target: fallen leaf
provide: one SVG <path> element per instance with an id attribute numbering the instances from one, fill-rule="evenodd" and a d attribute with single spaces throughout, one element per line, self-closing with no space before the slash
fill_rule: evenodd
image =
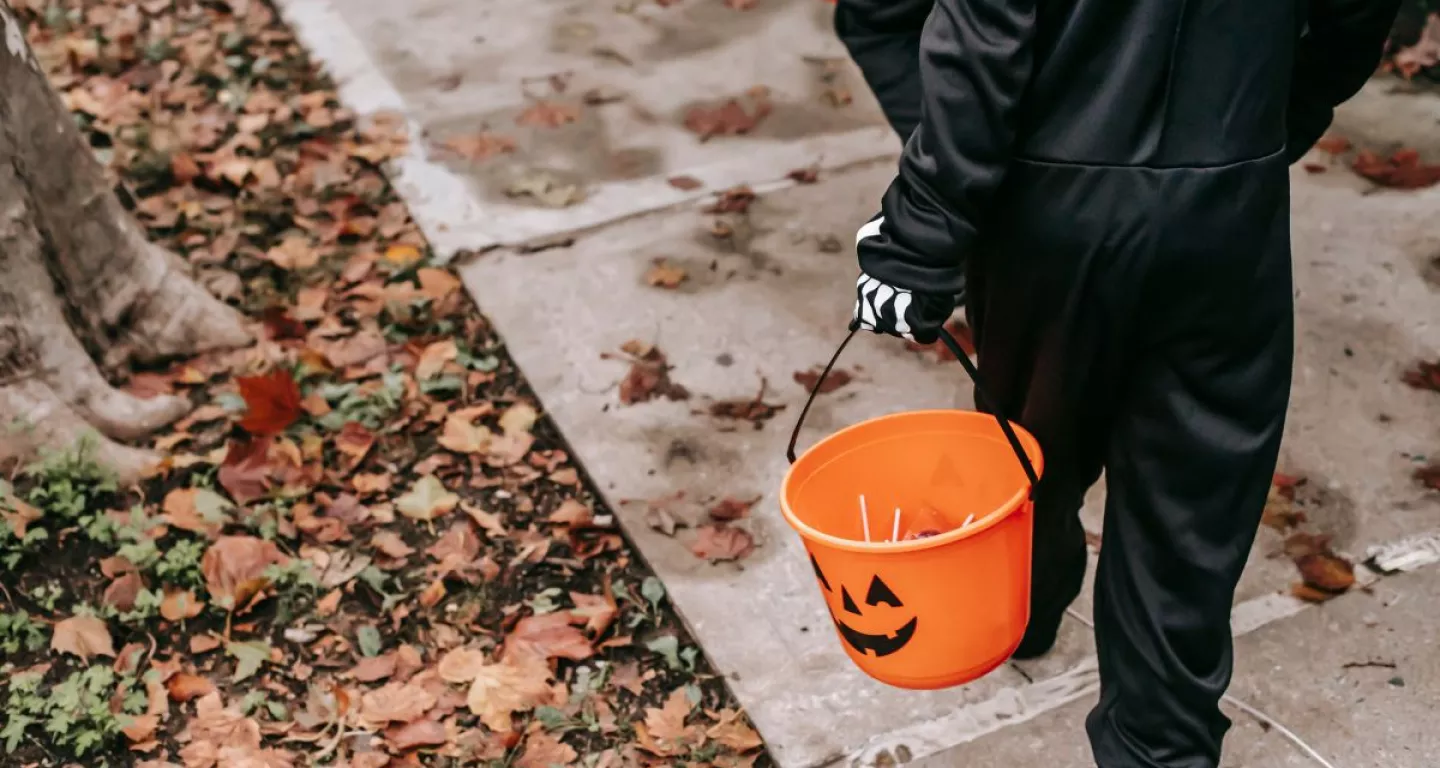
<path id="1" fill-rule="evenodd" d="M 772 110 L 767 90 L 762 87 L 755 87 L 743 98 L 731 98 L 716 106 L 696 105 L 687 110 L 684 119 L 685 127 L 697 135 L 702 142 L 714 137 L 745 134 L 754 129 Z"/>
<path id="2" fill-rule="evenodd" d="M 123 613 L 133 610 L 139 594 L 144 587 L 144 581 L 138 573 L 132 571 L 123 574 L 110 583 L 101 598 L 103 604 L 110 606 Z"/>
<path id="3" fill-rule="evenodd" d="M 458 351 L 454 340 L 448 339 L 428 345 L 422 352 L 416 365 L 415 374 L 417 380 L 425 381 L 437 376 L 448 362 L 455 360 L 458 355 Z"/>
<path id="4" fill-rule="evenodd" d="M 169 492 L 162 503 L 165 520 L 172 526 L 180 529 L 213 537 L 219 534 L 229 519 L 227 512 L 234 507 L 229 500 L 207 488 L 176 488 Z"/>
<path id="5" fill-rule="evenodd" d="M 818 179 L 819 169 L 817 165 L 804 168 L 796 169 L 789 172 L 786 177 L 800 184 L 812 184 L 817 183 Z"/>
<path id="6" fill-rule="evenodd" d="M 212 681 L 208 678 L 190 673 L 182 672 L 174 675 L 165 683 L 170 699 L 178 703 L 184 703 L 206 695 L 216 690 Z"/>
<path id="7" fill-rule="evenodd" d="M 284 369 L 276 369 L 267 374 L 253 377 L 235 377 L 240 395 L 247 407 L 246 415 L 238 422 L 240 426 L 253 435 L 266 436 L 279 433 L 296 421 L 302 412 L 300 391 L 290 372 Z"/>
<path id="8" fill-rule="evenodd" d="M 644 722 L 637 725 L 637 740 L 642 748 L 662 757 L 682 754 L 688 751 L 691 743 L 701 734 L 697 728 L 684 724 L 692 708 L 686 689 L 682 687 L 676 689 L 669 695 L 661 708 L 646 708 Z"/>
<path id="9" fill-rule="evenodd" d="M 466 647 L 451 649 L 442 657 L 437 667 L 437 672 L 442 679 L 450 683 L 465 684 L 471 683 L 487 664 L 485 656 L 481 651 Z"/>
<path id="10" fill-rule="evenodd" d="M 524 749 L 515 763 L 516 768 L 564 768 L 571 765 L 578 759 L 578 755 L 574 749 L 560 741 L 548 732 L 542 730 L 533 732 L 526 738 Z"/>
<path id="11" fill-rule="evenodd" d="M 311 269 L 319 263 L 319 254 L 311 245 L 308 237 L 297 235 L 292 235 L 284 238 L 281 243 L 271 248 L 263 254 L 263 258 L 283 270 L 289 271 Z"/>
<path id="12" fill-rule="evenodd" d="M 667 183 L 671 186 L 682 191 L 692 191 L 700 188 L 704 186 L 703 182 L 691 176 L 684 175 L 667 178 Z"/>
<path id="13" fill-rule="evenodd" d="M 687 277 L 687 273 L 683 268 L 672 265 L 662 260 L 657 260 L 645 275 L 645 282 L 651 286 L 669 289 L 677 288 Z"/>
<path id="14" fill-rule="evenodd" d="M 1319 139 L 1315 144 L 1315 148 L 1332 155 L 1337 155 L 1342 154 L 1350 149 L 1352 144 L 1348 138 L 1334 134 L 1327 134 Z"/>
<path id="15" fill-rule="evenodd" d="M 467 704 L 471 712 L 479 717 L 482 723 L 493 731 L 508 732 L 512 730 L 512 716 L 517 712 L 522 712 L 547 703 L 552 695 L 549 666 L 543 659 L 521 653 L 506 656 L 498 663 L 481 666 L 476 672 L 467 697 Z"/>
<path id="16" fill-rule="evenodd" d="M 188 589 L 180 589 L 175 586 L 166 586 L 166 596 L 160 602 L 160 615 L 167 621 L 185 621 L 200 615 L 200 611 L 204 610 L 204 600 L 194 597 L 194 593 Z"/>
<path id="17" fill-rule="evenodd" d="M 658 348 L 633 340 L 621 348 L 630 355 L 631 367 L 619 387 L 619 396 L 622 403 L 629 405 L 647 401 L 657 397 L 678 400 L 689 399 L 688 389 L 671 381 L 669 374 L 670 369 L 665 356 Z"/>
<path id="18" fill-rule="evenodd" d="M 554 102 L 541 99 L 537 100 L 519 114 L 516 119 L 516 124 L 523 126 L 555 128 L 574 122 L 579 118 L 580 110 L 578 106 Z"/>
<path id="19" fill-rule="evenodd" d="M 745 399 L 719 401 L 711 404 L 710 413 L 713 417 L 732 420 L 749 421 L 758 429 L 767 421 L 784 409 L 786 405 L 766 403 L 764 399 L 768 386 L 768 381 L 762 376 L 758 392 L 753 398 Z"/>
<path id="20" fill-rule="evenodd" d="M 129 715 L 129 723 L 123 726 L 121 730 L 126 739 L 133 744 L 137 744 L 147 741 L 153 737 L 158 727 L 160 718 L 155 714 Z"/>
<path id="21" fill-rule="evenodd" d="M 189 649 L 192 654 L 202 654 L 219 648 L 222 642 L 221 638 L 212 633 L 192 635 L 189 641 Z"/>
<path id="22" fill-rule="evenodd" d="M 1440 165 L 1422 164 L 1417 149 L 1402 149 L 1385 158 L 1367 150 L 1360 151 L 1351 164 L 1357 174 L 1381 186 L 1400 189 L 1420 189 L 1440 183 Z"/>
<path id="23" fill-rule="evenodd" d="M 1420 468 L 1417 468 L 1413 474 L 1414 478 L 1429 490 L 1440 491 L 1440 462 L 1436 462 Z"/>
<path id="24" fill-rule="evenodd" d="M 441 723 L 431 719 L 422 719 L 386 731 L 386 740 L 393 748 L 403 751 L 422 746 L 444 746 L 448 741 L 448 735 L 445 726 Z"/>
<path id="25" fill-rule="evenodd" d="M 751 187 L 743 184 L 720 191 L 714 203 L 704 209 L 704 212 L 713 214 L 734 213 L 746 213 L 757 196 Z"/>
<path id="26" fill-rule="evenodd" d="M 691 544 L 691 550 L 697 557 L 713 561 L 724 561 L 735 560 L 745 557 L 754 549 L 753 537 L 745 530 L 729 526 L 708 524 L 697 527 L 698 538 Z"/>
<path id="27" fill-rule="evenodd" d="M 1440 392 L 1440 360 L 1432 362 L 1418 360 L 1414 367 L 1403 374 L 1402 379 L 1409 386 L 1419 389 Z"/>
<path id="28" fill-rule="evenodd" d="M 498 419 L 498 424 L 505 435 L 512 435 L 530 432 L 538 418 L 538 413 L 533 407 L 525 403 L 517 403 L 506 410 Z"/>
<path id="29" fill-rule="evenodd" d="M 1286 553 L 1292 558 L 1300 573 L 1305 586 L 1334 596 L 1349 589 L 1355 582 L 1354 565 L 1331 550 L 1329 536 L 1297 533 L 1289 537 L 1285 543 Z"/>
<path id="30" fill-rule="evenodd" d="M 501 154 L 508 154 L 515 151 L 516 145 L 514 140 L 506 136 L 486 131 L 475 134 L 451 137 L 441 142 L 441 147 L 471 161 L 484 161 Z"/>
<path id="31" fill-rule="evenodd" d="M 591 657 L 594 653 L 591 641 L 577 628 L 571 625 L 572 616 L 566 611 L 523 617 L 505 638 L 503 654 L 507 657 L 517 654 L 544 658 L 564 658 L 577 662 Z"/>
<path id="32" fill-rule="evenodd" d="M 268 457 L 269 449 L 267 441 L 259 438 L 242 441 L 234 441 L 229 444 L 226 455 L 217 474 L 217 478 L 221 485 L 236 503 L 245 504 L 263 497 L 268 493 L 271 481 L 271 471 Z"/>
<path id="33" fill-rule="evenodd" d="M 710 518 L 719 522 L 732 522 L 747 517 L 751 508 L 759 501 L 760 496 L 748 501 L 744 501 L 729 497 L 726 497 L 711 507 L 708 511 Z"/>
<path id="34" fill-rule="evenodd" d="M 447 591 L 444 582 L 443 578 L 435 578 L 422 590 L 417 599 L 418 603 L 425 608 L 431 608 L 438 604 L 446 595 Z"/>
<path id="35" fill-rule="evenodd" d="M 458 496 L 448 491 L 440 480 L 433 475 L 427 474 L 415 482 L 410 491 L 395 499 L 396 509 L 407 518 L 423 521 L 430 521 L 453 511 L 460 501 Z"/>
<path id="36" fill-rule="evenodd" d="M 264 573 L 271 565 L 282 565 L 289 562 L 289 558 L 281 552 L 273 542 L 250 536 L 222 536 L 206 550 L 201 562 L 201 569 L 206 581 L 206 587 L 213 600 L 232 610 L 240 607 L 270 582 Z"/>
<path id="37" fill-rule="evenodd" d="M 402 243 L 393 245 L 386 249 L 382 257 L 386 263 L 398 269 L 407 268 L 421 261 L 424 257 L 420 249 L 414 245 Z"/>
<path id="38" fill-rule="evenodd" d="M 538 169 L 530 169 L 516 174 L 504 190 L 506 195 L 512 197 L 529 197 L 544 206 L 552 208 L 563 208 L 582 202 L 586 197 L 586 193 L 579 183 L 567 181 L 554 172 Z"/>
<path id="39" fill-rule="evenodd" d="M 362 657 L 350 671 L 350 675 L 359 682 L 369 683 L 385 679 L 393 675 L 396 669 L 397 657 L 394 653 L 387 653 L 378 656 Z"/>
<path id="40" fill-rule="evenodd" d="M 414 722 L 424 716 L 437 702 L 436 695 L 422 685 L 415 682 L 406 683 L 392 682 L 380 688 L 363 695 L 361 705 L 361 719 L 372 726 L 382 726 L 391 722 L 402 723 Z"/>
<path id="41" fill-rule="evenodd" d="M 35 507 L 0 489 L 0 518 L 10 529 L 16 539 L 24 539 L 27 535 L 29 523 L 42 519 L 42 513 Z M 107 577 L 114 577 L 114 573 L 106 573 Z"/>
<path id="42" fill-rule="evenodd" d="M 50 646 L 53 651 L 75 655 L 86 660 L 93 656 L 115 657 L 111 635 L 105 621 L 97 617 L 81 615 L 62 620 L 55 625 Z"/>
<path id="43" fill-rule="evenodd" d="M 571 591 L 570 596 L 575 607 L 571 612 L 574 617 L 586 619 L 586 629 L 595 637 L 601 637 L 612 623 L 618 612 L 618 606 L 611 595 L 594 595 Z"/>
<path id="44" fill-rule="evenodd" d="M 374 445 L 376 440 L 375 435 L 362 424 L 355 421 L 348 421 L 335 436 L 335 447 L 348 458 L 347 466 L 353 468 L 361 463 Z"/>
<path id="45" fill-rule="evenodd" d="M 796 371 L 793 375 L 794 381 L 802 386 L 807 391 L 814 391 L 818 394 L 825 394 L 836 390 L 850 383 L 853 379 L 853 375 L 845 369 L 832 369 L 829 375 L 821 383 L 820 378 L 823 368 L 816 367 L 806 371 Z M 820 385 L 817 391 L 817 384 Z"/>
<path id="46" fill-rule="evenodd" d="M 593 512 L 589 506 L 573 498 L 566 498 L 558 508 L 547 517 L 548 522 L 576 527 L 587 527 L 593 522 Z"/>
<path id="47" fill-rule="evenodd" d="M 494 438 L 493 433 L 485 426 L 472 423 L 472 419 L 458 414 L 453 414 L 447 418 L 441 436 L 437 439 L 441 446 L 456 453 L 476 454 L 485 452 Z"/>
<path id="48" fill-rule="evenodd" d="M 763 742 L 758 734 L 746 721 L 743 712 L 725 708 L 719 713 L 716 724 L 707 730 L 706 735 L 711 739 L 736 752 L 743 753 L 761 747 Z"/>
<path id="49" fill-rule="evenodd" d="M 236 665 L 231 680 L 235 682 L 243 681 L 253 676 L 260 668 L 264 664 L 270 661 L 271 655 L 271 646 L 262 640 L 245 642 L 234 641 L 227 643 L 225 647 L 226 653 L 236 659 Z"/>
<path id="50" fill-rule="evenodd" d="M 1408 79 L 1425 70 L 1440 66 L 1440 13 L 1431 12 L 1427 17 L 1418 39 L 1411 45 L 1396 51 L 1391 60 L 1398 71 Z"/>
<path id="51" fill-rule="evenodd" d="M 371 541 L 371 546 L 382 553 L 391 558 L 402 559 L 413 553 L 414 549 L 407 544 L 397 533 L 389 530 L 382 530 L 375 533 Z"/>

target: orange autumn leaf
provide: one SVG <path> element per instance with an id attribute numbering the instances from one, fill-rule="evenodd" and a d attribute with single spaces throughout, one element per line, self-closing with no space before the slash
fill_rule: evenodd
<path id="1" fill-rule="evenodd" d="M 301 403 L 302 397 L 298 386 L 288 370 L 276 369 L 265 375 L 250 377 L 235 377 L 241 396 L 247 407 L 246 415 L 239 421 L 240 426 L 253 435 L 271 435 L 279 433 L 296 421 L 302 412 Z"/>
<path id="2" fill-rule="evenodd" d="M 515 122 L 519 125 L 526 126 L 556 128 L 574 122 L 578 119 L 580 112 L 577 106 L 542 100 L 538 100 L 518 115 Z"/>
<path id="3" fill-rule="evenodd" d="M 584 660 L 595 654 L 591 642 L 577 627 L 570 625 L 575 617 L 568 612 L 562 611 L 547 614 L 525 617 L 518 622 L 504 641 L 504 655 L 508 657 L 515 654 L 532 655 L 541 658 L 564 658 L 576 661 Z"/>
<path id="4" fill-rule="evenodd" d="M 662 757 L 677 755 L 687 752 L 691 741 L 704 736 L 697 727 L 684 724 L 693 707 L 685 690 L 682 686 L 671 693 L 661 708 L 646 708 L 644 722 L 636 725 L 636 737 L 641 748 Z"/>

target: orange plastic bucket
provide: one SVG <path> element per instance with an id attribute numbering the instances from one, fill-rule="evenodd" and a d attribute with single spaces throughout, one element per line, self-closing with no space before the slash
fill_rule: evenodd
<path id="1" fill-rule="evenodd" d="M 1007 660 L 1019 643 L 1028 622 L 1032 534 L 1032 490 L 1043 464 L 1038 441 L 1017 425 L 983 413 L 959 410 L 933 410 L 895 413 L 859 423 L 825 438 L 795 458 L 794 442 L 815 395 L 813 390 L 792 434 L 789 455 L 792 465 L 784 479 L 780 496 L 783 515 L 802 538 L 843 649 L 860 669 L 879 681 L 902 688 L 935 689 L 962 684 L 981 677 Z M 952 337 L 942 331 L 942 339 L 976 382 L 977 398 L 986 401 L 973 365 Z M 922 528 L 944 532 L 906 541 L 906 533 Z M 853 330 L 824 370 L 829 371 L 854 334 Z M 900 509 L 897 538 L 894 511 Z"/>

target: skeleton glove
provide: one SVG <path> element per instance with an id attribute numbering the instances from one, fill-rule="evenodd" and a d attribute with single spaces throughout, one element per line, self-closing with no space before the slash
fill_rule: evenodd
<path id="1" fill-rule="evenodd" d="M 960 297 L 943 293 L 929 293 L 898 287 L 887 283 L 862 271 L 856 283 L 856 299 L 851 327 L 894 336 L 918 343 L 928 344 L 938 340 L 939 330 L 953 313 Z M 862 264 L 866 263 L 867 248 L 878 244 L 883 216 L 877 216 L 863 226 L 857 234 L 857 250 Z"/>

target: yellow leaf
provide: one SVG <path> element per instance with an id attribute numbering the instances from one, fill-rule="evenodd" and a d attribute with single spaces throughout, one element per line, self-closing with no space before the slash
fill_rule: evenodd
<path id="1" fill-rule="evenodd" d="M 508 436 L 529 433 L 538 418 L 538 413 L 533 407 L 525 403 L 518 403 L 505 411 L 499 418 L 499 425 L 504 433 Z"/>
<path id="2" fill-rule="evenodd" d="M 454 510 L 460 500 L 458 496 L 448 491 L 440 480 L 433 475 L 425 475 L 416 482 L 409 492 L 395 499 L 396 507 L 401 514 L 412 519 L 429 521 Z"/>
<path id="3" fill-rule="evenodd" d="M 390 247 L 385 251 L 383 258 L 386 262 L 398 268 L 404 268 L 416 263 L 422 259 L 423 255 L 415 246 L 407 244 L 398 244 Z"/>
<path id="4" fill-rule="evenodd" d="M 462 647 L 451 650 L 442 658 L 437 667 L 437 671 L 440 677 L 447 682 L 459 684 L 467 684 L 473 682 L 486 666 L 485 657 L 481 651 L 471 648 Z"/>

